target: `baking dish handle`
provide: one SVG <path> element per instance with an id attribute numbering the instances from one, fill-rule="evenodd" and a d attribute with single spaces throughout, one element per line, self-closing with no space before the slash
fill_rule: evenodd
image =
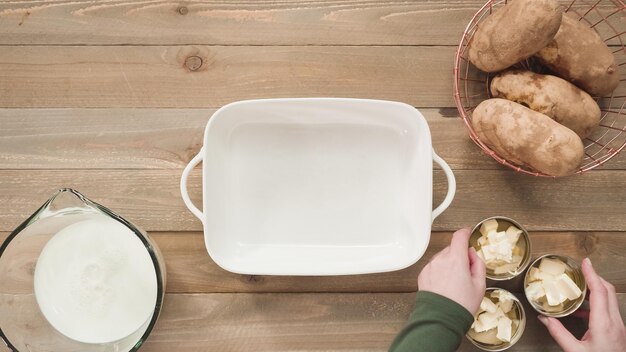
<path id="1" fill-rule="evenodd" d="M 180 189 L 183 201 L 189 210 L 204 224 L 205 220 L 204 214 L 193 203 L 190 198 L 188 194 L 187 187 L 187 181 L 188 177 L 191 172 L 203 159 L 204 150 L 202 147 L 199 152 L 186 166 L 183 171 L 181 178 L 180 185 Z"/>
<path id="2" fill-rule="evenodd" d="M 455 177 L 451 169 L 447 163 L 433 151 L 432 155 L 433 157 L 433 161 L 439 165 L 443 170 L 446 176 L 448 185 L 448 190 L 446 195 L 442 203 L 432 211 L 432 221 L 433 221 L 446 210 L 451 203 L 454 197 L 456 190 L 456 182 Z"/>

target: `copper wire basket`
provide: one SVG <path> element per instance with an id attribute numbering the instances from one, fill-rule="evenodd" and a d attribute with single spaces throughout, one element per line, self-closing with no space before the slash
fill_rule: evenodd
<path id="1" fill-rule="evenodd" d="M 480 71 L 468 61 L 468 44 L 475 32 L 478 24 L 485 20 L 491 13 L 506 4 L 507 0 L 490 0 L 473 16 L 464 32 L 455 56 L 454 75 L 454 97 L 459 113 L 469 131 L 471 139 L 486 153 L 500 163 L 520 172 L 536 176 L 554 177 L 537 171 L 526 165 L 519 165 L 500 156 L 479 139 L 471 123 L 473 109 L 482 101 L 491 97 L 489 90 L 490 79 L 494 75 Z M 625 79 L 621 78 L 620 83 L 611 96 L 594 97 L 602 110 L 600 125 L 591 136 L 583 140 L 585 155 L 576 173 L 580 174 L 598 167 L 606 163 L 626 147 L 626 86 L 622 83 Z M 621 67 L 626 65 L 626 49 L 624 45 L 626 38 L 626 20 L 623 12 L 626 8 L 622 0 L 575 0 L 562 3 L 564 11 L 575 14 L 597 32 L 613 52 L 620 71 L 625 70 Z M 531 58 L 515 66 L 541 73 L 548 73 L 547 69 L 542 67 L 535 59 Z"/>

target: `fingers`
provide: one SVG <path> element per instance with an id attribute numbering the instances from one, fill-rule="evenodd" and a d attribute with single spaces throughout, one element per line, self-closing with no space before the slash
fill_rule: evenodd
<path id="1" fill-rule="evenodd" d="M 455 256 L 467 258 L 467 251 L 470 237 L 471 233 L 469 229 L 464 228 L 454 232 L 451 243 L 450 248 L 451 253 Z"/>
<path id="2" fill-rule="evenodd" d="M 468 252 L 468 256 L 470 265 L 470 270 L 473 281 L 474 279 L 478 283 L 485 284 L 486 276 L 486 270 L 485 263 L 480 258 L 477 254 L 475 248 L 469 248 Z"/>
<path id="3" fill-rule="evenodd" d="M 608 290 L 602 282 L 601 278 L 595 271 L 589 258 L 585 258 L 582 263 L 582 269 L 585 280 L 590 291 L 590 323 L 599 322 L 603 320 L 596 320 L 598 319 L 605 319 L 609 314 Z"/>
<path id="4" fill-rule="evenodd" d="M 541 322 L 546 326 L 550 334 L 561 348 L 565 351 L 579 351 L 580 342 L 564 327 L 560 321 L 554 318 L 544 317 L 546 316 L 537 316 Z"/>
<path id="5" fill-rule="evenodd" d="M 620 313 L 619 312 L 619 305 L 615 288 L 614 286 L 602 278 L 600 278 L 601 281 L 605 288 L 606 288 L 607 292 L 608 307 L 610 315 L 615 321 L 622 322 Z"/>
<path id="6" fill-rule="evenodd" d="M 448 246 L 446 247 L 440 251 L 433 255 L 429 262 L 429 263 L 434 261 L 436 259 L 444 255 L 445 255 L 450 252 L 450 246 Z"/>

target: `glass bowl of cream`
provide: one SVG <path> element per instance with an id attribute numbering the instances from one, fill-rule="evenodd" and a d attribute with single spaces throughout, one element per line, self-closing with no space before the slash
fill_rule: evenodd
<path id="1" fill-rule="evenodd" d="M 165 265 L 158 248 L 146 233 L 109 209 L 88 199 L 75 189 L 59 189 L 46 203 L 9 235 L 0 248 L 0 337 L 12 351 L 117 351 L 124 352 L 137 350 L 149 336 L 158 318 L 163 302 L 166 278 Z"/>

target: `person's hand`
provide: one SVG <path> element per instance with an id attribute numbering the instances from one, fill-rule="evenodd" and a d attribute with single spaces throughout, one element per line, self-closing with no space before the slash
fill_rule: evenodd
<path id="1" fill-rule="evenodd" d="M 418 286 L 419 290 L 432 292 L 448 298 L 458 303 L 465 308 L 473 315 L 477 312 L 485 292 L 486 284 L 486 273 L 485 264 L 477 255 L 474 249 L 467 246 L 471 234 L 469 229 L 461 229 L 454 233 L 451 244 L 435 255 L 432 259 L 423 269 L 418 277 Z"/>
<path id="2" fill-rule="evenodd" d="M 623 351 L 626 345 L 626 329 L 621 317 L 615 288 L 597 274 L 593 268 L 588 258 L 582 262 L 582 269 L 590 294 L 589 328 L 581 340 L 577 340 L 557 319 L 543 316 L 539 316 L 540 321 L 547 327 L 549 332 L 561 348 L 566 352 L 590 352 L 600 351 L 604 352 Z"/>

